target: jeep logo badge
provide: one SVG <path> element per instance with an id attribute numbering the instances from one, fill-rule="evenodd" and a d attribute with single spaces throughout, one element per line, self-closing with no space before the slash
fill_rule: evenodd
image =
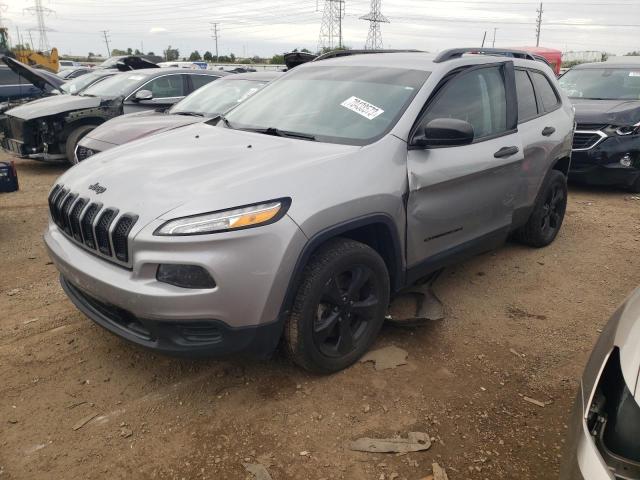
<path id="1" fill-rule="evenodd" d="M 96 183 L 89 186 L 89 190 L 92 190 L 96 192 L 96 194 L 100 194 L 105 192 L 106 191 L 106 187 L 102 186 L 97 182 Z"/>

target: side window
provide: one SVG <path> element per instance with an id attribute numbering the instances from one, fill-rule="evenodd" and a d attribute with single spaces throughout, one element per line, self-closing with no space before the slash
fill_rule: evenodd
<path id="1" fill-rule="evenodd" d="M 196 90 L 201 87 L 219 78 L 219 77 L 211 75 L 189 75 L 192 82 L 193 90 Z"/>
<path id="2" fill-rule="evenodd" d="M 153 97 L 156 98 L 181 97 L 185 95 L 183 78 L 181 74 L 177 74 L 175 75 L 168 75 L 156 78 L 142 87 L 142 89 L 149 90 L 153 93 Z"/>
<path id="3" fill-rule="evenodd" d="M 560 101 L 555 90 L 548 79 L 544 74 L 537 72 L 530 72 L 537 94 L 542 103 L 543 108 L 545 112 L 549 112 L 555 109 L 560 103 Z"/>
<path id="4" fill-rule="evenodd" d="M 507 105 L 505 85 L 500 67 L 486 67 L 467 73 L 462 73 L 452 79 L 444 88 L 442 93 L 428 109 L 423 124 L 437 118 L 453 118 L 467 121 L 473 126 L 476 139 L 499 134 L 507 131 Z"/>
<path id="5" fill-rule="evenodd" d="M 515 70 L 515 76 L 518 106 L 518 123 L 523 123 L 537 116 L 538 112 L 534 90 L 532 83 L 528 74 L 525 70 Z"/>
<path id="6" fill-rule="evenodd" d="M 30 83 L 18 75 L 8 68 L 0 68 L 0 85 L 10 85 L 27 84 Z"/>

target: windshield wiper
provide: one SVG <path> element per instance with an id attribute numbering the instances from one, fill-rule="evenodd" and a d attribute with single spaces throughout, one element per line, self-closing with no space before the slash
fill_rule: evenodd
<path id="1" fill-rule="evenodd" d="M 312 141 L 316 141 L 316 137 L 314 135 L 298 132 L 282 130 L 274 127 L 263 128 L 265 129 L 257 128 L 252 129 L 250 128 L 242 130 L 269 135 L 282 137 L 295 138 Z"/>
<path id="2" fill-rule="evenodd" d="M 198 112 L 188 111 L 177 111 L 175 112 L 169 112 L 171 113 L 179 115 L 191 116 L 204 117 L 204 114 Z"/>

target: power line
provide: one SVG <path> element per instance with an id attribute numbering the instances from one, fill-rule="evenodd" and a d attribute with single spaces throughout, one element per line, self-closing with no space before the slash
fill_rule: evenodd
<path id="1" fill-rule="evenodd" d="M 543 7 L 543 3 L 541 2 L 539 7 L 537 11 L 538 15 L 537 19 L 536 32 L 536 46 L 539 46 L 540 40 L 541 29 L 542 21 Z"/>
<path id="2" fill-rule="evenodd" d="M 382 15 L 381 10 L 381 0 L 371 0 L 371 8 L 368 14 L 360 17 L 361 20 L 369 21 L 369 30 L 364 48 L 371 50 L 382 49 L 383 45 L 381 32 L 380 23 L 390 23 L 389 19 Z"/>
<path id="3" fill-rule="evenodd" d="M 343 47 L 342 28 L 342 24 L 345 14 L 345 0 L 325 0 L 324 8 L 318 43 L 318 51 L 325 49 L 333 49 L 337 46 L 339 48 Z"/>

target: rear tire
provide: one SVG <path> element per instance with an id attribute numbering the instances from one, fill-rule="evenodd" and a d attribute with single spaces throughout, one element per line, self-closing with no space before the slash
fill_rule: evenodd
<path id="1" fill-rule="evenodd" d="M 75 150 L 78 143 L 81 139 L 91 131 L 97 127 L 97 125 L 82 125 L 71 131 L 67 138 L 65 146 L 65 153 L 68 161 L 73 165 L 78 163 L 75 156 Z"/>
<path id="2" fill-rule="evenodd" d="M 552 170 L 547 181 L 540 192 L 532 213 L 526 224 L 515 233 L 515 238 L 527 245 L 538 248 L 547 246 L 553 242 L 560 230 L 566 210 L 568 189 L 567 188 L 567 180 L 565 176 L 562 172 L 556 170 Z"/>
<path id="3" fill-rule="evenodd" d="M 370 348 L 382 326 L 389 302 L 390 288 L 389 275 L 384 261 L 376 251 L 362 243 L 347 239 L 338 238 L 330 241 L 312 256 L 304 271 L 302 280 L 296 295 L 291 313 L 285 324 L 284 335 L 284 346 L 291 359 L 298 365 L 307 370 L 322 373 L 332 373 L 343 369 L 354 363 Z"/>

